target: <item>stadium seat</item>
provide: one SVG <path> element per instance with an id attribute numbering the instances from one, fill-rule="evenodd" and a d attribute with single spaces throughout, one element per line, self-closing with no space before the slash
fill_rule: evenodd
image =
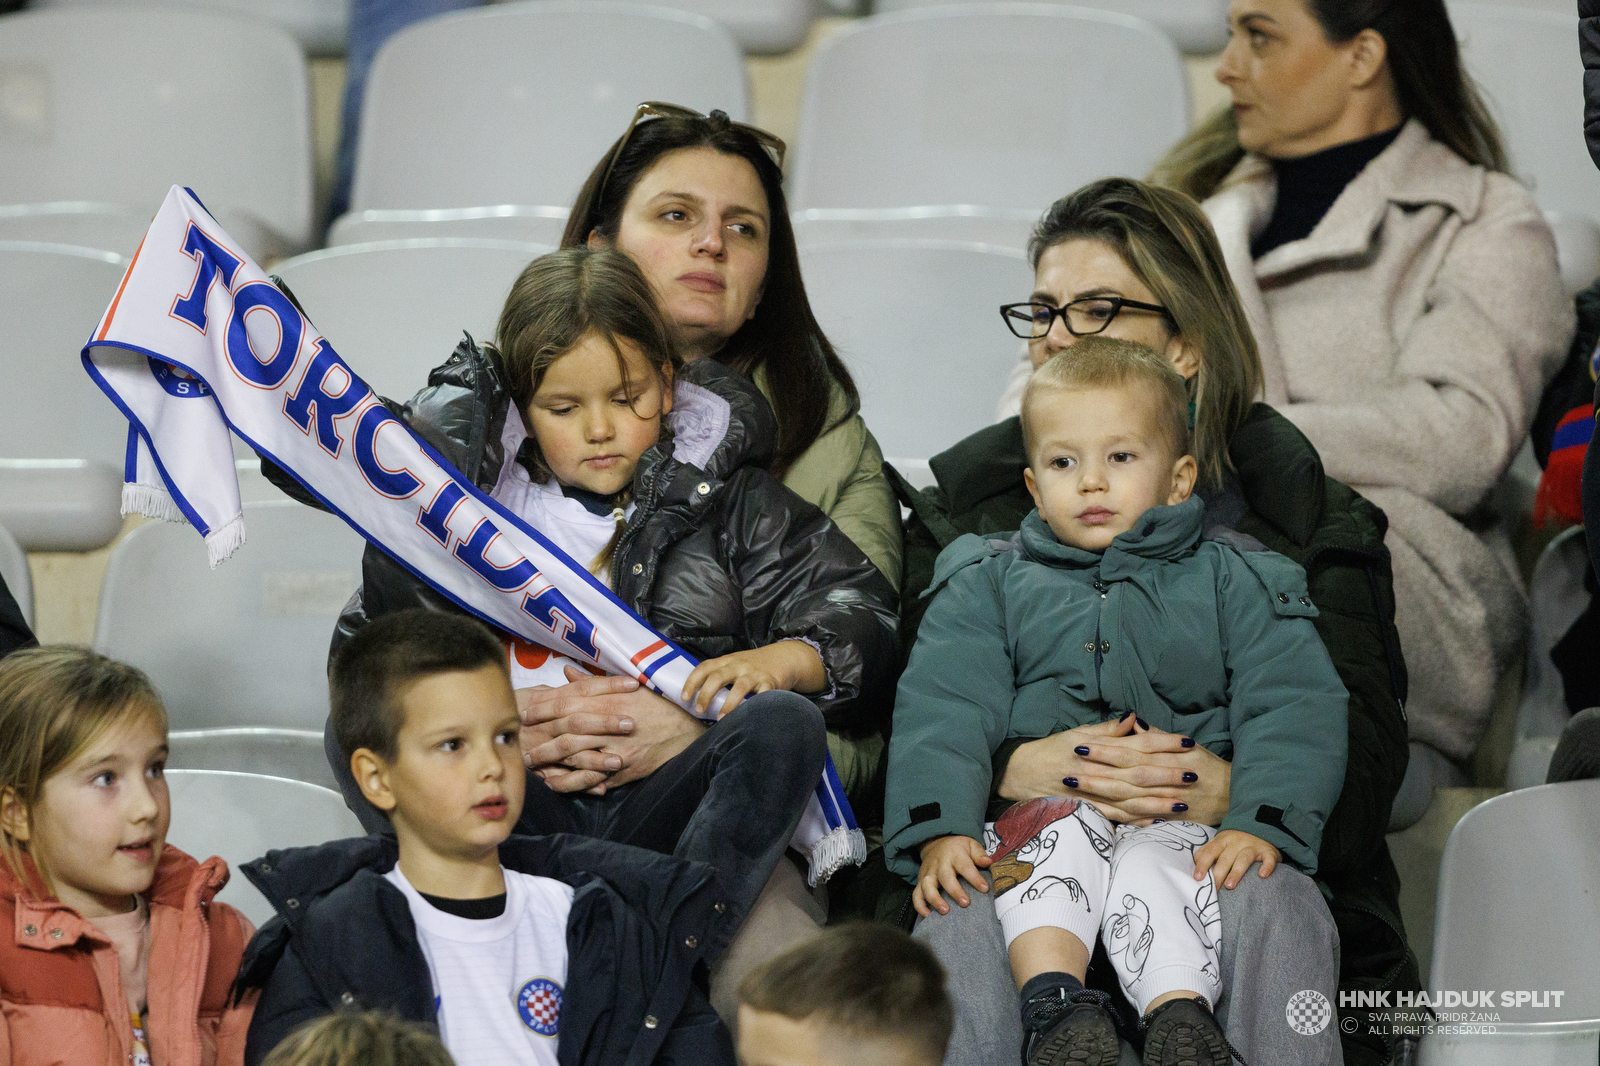
<path id="1" fill-rule="evenodd" d="M 850 370 L 861 392 L 861 414 L 891 462 L 917 484 L 917 464 L 991 422 L 995 406 L 1017 361 L 1019 341 L 1008 331 L 997 310 L 1002 303 L 1027 299 L 1034 276 L 1021 252 L 978 244 L 906 239 L 813 244 L 800 249 L 809 300 L 820 324 Z"/>
<path id="2" fill-rule="evenodd" d="M 94 649 L 145 669 L 165 700 L 174 730 L 257 727 L 321 730 L 328 713 L 325 661 L 337 616 L 359 583 L 363 539 L 340 519 L 291 501 L 245 504 L 246 545 L 214 571 L 208 568 L 203 539 L 188 525 L 152 521 L 134 530 L 114 548 L 102 583 Z"/>
<path id="3" fill-rule="evenodd" d="M 1035 217 L 1054 200 L 1094 178 L 1116 174 L 1143 175 L 1190 126 L 1188 75 L 1173 43 L 1148 23 L 1125 15 L 1049 5 L 988 3 L 932 8 L 864 19 L 821 42 L 806 78 L 791 184 L 791 207 L 813 218 L 861 219 L 866 211 L 965 205 Z"/>
<path id="4" fill-rule="evenodd" d="M 1600 1045 L 1600 974 L 1594 966 L 1595 931 L 1600 928 L 1600 894 L 1593 890 L 1594 871 L 1600 868 L 1600 836 L 1593 833 L 1593 812 L 1600 803 L 1600 780 L 1533 787 L 1493 798 L 1470 810 L 1451 831 L 1441 863 L 1430 982 L 1430 993 L 1493 990 L 1494 1004 L 1482 1010 L 1495 1020 L 1470 1032 L 1467 1025 L 1425 1037 L 1420 1048 L 1423 1066 L 1485 1066 L 1503 1064 L 1558 1066 L 1595 1063 Z M 1551 997 L 1502 1003 L 1502 993 L 1562 991 L 1559 1004 Z M 1462 1013 L 1445 1002 L 1443 1013 Z"/>
<path id="5" fill-rule="evenodd" d="M 638 102 L 659 99 L 706 111 L 719 107 L 738 121 L 747 118 L 747 89 L 742 54 L 728 31 L 703 16 L 663 8 L 578 0 L 500 4 L 413 24 L 388 40 L 374 61 L 367 86 L 350 211 L 497 207 L 569 207 L 590 169 L 626 127 Z"/>
<path id="6" fill-rule="evenodd" d="M 1228 37 L 1227 20 L 1229 6 L 1227 0 L 1044 0 L 1070 4 L 1077 7 L 1116 12 L 1149 21 L 1169 36 L 1179 49 L 1189 53 L 1210 54 L 1219 51 L 1226 45 Z M 876 0 L 875 12 L 888 13 L 949 4 L 950 0 Z"/>
<path id="7" fill-rule="evenodd" d="M 899 239 L 927 239 L 986 244 L 1001 248 L 1025 251 L 1030 234 L 1043 210 L 983 208 L 971 205 L 938 205 L 923 207 L 864 209 L 816 209 L 791 212 L 797 245 L 864 240 Z"/>
<path id="8" fill-rule="evenodd" d="M 545 245 L 475 239 L 396 241 L 354 245 L 314 252 L 278 264 L 273 270 L 292 291 L 309 318 L 346 361 L 380 395 L 405 400 L 426 384 L 428 372 L 445 361 L 467 330 L 479 341 L 491 340 L 510 286 L 528 263 L 551 249 Z"/>
<path id="9" fill-rule="evenodd" d="M 822 13 L 820 0 L 649 0 L 658 5 L 690 12 L 713 19 L 727 29 L 746 52 L 754 54 L 776 54 L 790 51 L 802 43 L 814 19 Z"/>
<path id="10" fill-rule="evenodd" d="M 16 602 L 24 620 L 32 627 L 34 619 L 31 575 L 25 553 L 17 541 L 4 527 L 0 525 L 0 575 L 12 597 Z"/>
<path id="11" fill-rule="evenodd" d="M 327 841 L 365 835 L 338 792 L 308 783 L 248 773 L 175 769 L 166 774 L 173 812 L 167 842 L 198 859 L 219 856 L 227 861 L 232 877 L 216 898 L 237 908 L 258 928 L 275 915 L 274 909 L 238 869 L 241 864 L 263 856 L 270 850 L 321 844 Z"/>
<path id="12" fill-rule="evenodd" d="M 1555 239 L 1559 269 L 1564 287 L 1569 295 L 1574 295 L 1590 285 L 1600 274 L 1600 225 L 1590 216 L 1550 211 L 1545 211 L 1545 217 Z M 1600 205 L 1596 205 L 1593 215 L 1600 216 Z"/>
<path id="13" fill-rule="evenodd" d="M 323 730 L 239 727 L 231 728 L 174 731 L 169 733 L 169 768 L 215 770 L 261 774 L 319 785 L 337 791 L 339 786 L 326 757 Z"/>
<path id="14" fill-rule="evenodd" d="M 0 365 L 12 402 L 0 429 L 0 520 L 28 551 L 84 550 L 103 546 L 120 531 L 120 474 L 126 451 L 129 424 L 83 369 L 80 351 L 114 296 L 128 262 L 112 252 L 45 244 L 0 241 Z"/>
<path id="15" fill-rule="evenodd" d="M 491 207 L 435 209 L 372 209 L 348 212 L 333 222 L 327 235 L 327 247 L 407 239 L 473 238 L 542 244 L 552 247 L 559 245 L 570 213 L 567 206 L 498 205 Z"/>
<path id="16" fill-rule="evenodd" d="M 348 33 L 350 0 L 273 0 L 269 4 L 256 0 L 160 0 L 166 4 L 179 3 L 224 10 L 273 22 L 292 34 L 308 54 L 319 56 L 338 56 L 344 54 Z M 31 0 L 31 7 L 42 8 L 106 5 L 114 0 Z"/>
<path id="17" fill-rule="evenodd" d="M 0 204 L 33 205 L 27 211 L 0 214 L 0 240 L 12 222 L 24 236 L 37 236 L 54 221 L 64 225 L 61 238 L 130 255 L 173 184 L 189 186 L 236 240 L 260 260 L 303 248 L 311 240 L 312 178 L 307 77 L 304 55 L 289 33 L 264 21 L 197 6 L 143 7 L 129 4 L 25 11 L 0 18 L 0 100 L 5 101 L 0 130 Z"/>
<path id="18" fill-rule="evenodd" d="M 1528 184 L 1542 209 L 1584 216 L 1600 221 L 1600 174 L 1587 152 L 1583 135 L 1584 106 L 1583 67 L 1577 47 L 1578 27 L 1576 11 L 1570 4 L 1566 13 L 1487 4 L 1451 3 L 1449 9 L 1467 68 L 1484 94 L 1504 137 L 1514 173 Z"/>
<path id="19" fill-rule="evenodd" d="M 1528 588 L 1531 623 L 1527 638 L 1527 667 L 1517 719 L 1516 739 L 1507 773 L 1508 790 L 1543 784 L 1556 741 L 1575 709 L 1568 708 L 1561 678 L 1550 658 L 1551 649 L 1567 632 L 1592 599 L 1584 584 L 1589 561 L 1583 529 L 1575 528 L 1561 533 L 1546 547 L 1535 566 Z"/>

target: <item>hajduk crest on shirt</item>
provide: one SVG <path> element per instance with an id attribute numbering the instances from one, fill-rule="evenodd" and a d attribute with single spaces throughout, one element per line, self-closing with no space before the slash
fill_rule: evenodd
<path id="1" fill-rule="evenodd" d="M 400 421 L 216 221 L 189 190 L 174 186 L 155 217 L 103 318 L 82 351 L 83 366 L 130 422 L 122 511 L 191 524 L 203 537 L 213 568 L 245 545 L 246 532 L 229 431 L 288 472 L 333 513 L 443 596 L 503 632 L 614 673 L 628 675 L 688 710 L 680 693 L 696 661 L 653 628 L 546 537 L 480 490 Z M 791 844 L 809 858 L 812 884 L 865 857 L 865 844 L 830 760 Z"/>

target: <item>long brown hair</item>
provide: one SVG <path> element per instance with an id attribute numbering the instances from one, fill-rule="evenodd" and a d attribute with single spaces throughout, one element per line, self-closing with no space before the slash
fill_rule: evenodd
<path id="1" fill-rule="evenodd" d="M 853 379 L 817 323 L 806 296 L 779 168 L 754 136 L 730 124 L 726 115 L 716 111 L 709 118 L 663 117 L 641 122 L 623 144 L 621 139 L 598 161 L 578 195 L 561 242 L 563 248 L 584 246 L 592 232 L 614 242 L 626 203 L 637 181 L 665 154 L 681 149 L 705 147 L 744 159 L 754 167 L 766 195 L 770 214 L 769 256 L 763 295 L 753 315 L 726 343 L 714 358 L 748 377 L 763 369 L 780 429 L 771 473 L 779 479 L 830 425 L 826 418 L 834 382 L 847 394 L 847 418 L 859 411 L 859 395 Z"/>
<path id="2" fill-rule="evenodd" d="M 133 717 L 152 715 L 164 736 L 167 726 L 164 708 L 148 677 L 138 669 L 81 647 L 55 645 L 22 649 L 0 660 L 0 808 L 31 825 L 46 782 L 80 755 L 110 729 Z M 49 874 L 35 849 L 0 828 L 0 843 L 7 862 L 20 883 L 43 897 L 54 893 Z M 40 880 L 29 877 L 25 856 L 31 860 Z"/>
<path id="3" fill-rule="evenodd" d="M 1468 162 L 1499 173 L 1509 170 L 1500 132 L 1470 76 L 1464 70 L 1457 41 L 1444 0 L 1302 0 L 1330 43 L 1341 44 L 1370 28 L 1386 40 L 1388 66 L 1395 85 L 1398 106 L 1405 117 L 1418 119 L 1434 139 Z M 1227 106 L 1203 122 L 1168 153 L 1153 169 L 1150 180 L 1203 199 L 1211 195 L 1243 156 L 1233 109 Z"/>
<path id="4" fill-rule="evenodd" d="M 1263 373 L 1258 349 L 1211 225 L 1195 200 L 1183 193 L 1126 178 L 1107 178 L 1092 183 L 1054 203 L 1036 225 L 1029 245 L 1030 261 L 1036 270 L 1041 256 L 1051 247 L 1072 239 L 1093 238 L 1113 248 L 1167 310 L 1171 328 L 1199 353 L 1199 368 L 1190 386 L 1195 409 L 1193 444 L 1201 481 L 1218 486 L 1230 465 L 1228 444 L 1262 390 Z"/>
<path id="5" fill-rule="evenodd" d="M 530 262 L 512 285 L 497 326 L 496 343 L 504 361 L 512 400 L 524 418 L 549 367 L 592 332 L 604 337 L 614 349 L 631 404 L 637 401 L 636 385 L 617 341 L 626 340 L 636 346 L 655 372 L 665 392 L 682 365 L 671 331 L 659 311 L 650 284 L 632 258 L 618 251 L 580 246 L 560 249 Z M 590 564 L 591 572 L 605 573 L 623 532 L 622 514 L 631 496 L 631 487 L 626 487 L 612 500 L 616 531 L 607 547 Z M 553 477 L 529 425 L 532 474 L 544 482 Z M 663 417 L 661 432 L 664 440 L 670 431 Z"/>

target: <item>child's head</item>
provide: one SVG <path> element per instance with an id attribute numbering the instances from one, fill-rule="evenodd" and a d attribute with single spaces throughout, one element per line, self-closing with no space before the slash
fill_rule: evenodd
<path id="1" fill-rule="evenodd" d="M 140 670 L 79 647 L 49 646 L 20 650 L 0 661 L 0 824 L 7 861 L 16 877 L 33 892 L 56 897 L 89 918 L 129 911 L 152 883 L 170 821 L 170 800 L 164 776 L 167 748 L 165 709 L 148 679 Z M 40 878 L 30 877 L 24 856 L 31 860 Z"/>
<path id="2" fill-rule="evenodd" d="M 1193 490 L 1197 468 L 1191 451 L 1187 393 L 1183 379 L 1168 362 L 1143 345 L 1091 335 L 1047 360 L 1030 378 L 1022 400 L 1021 424 L 1029 462 L 1024 478 L 1042 517 L 1060 541 L 1085 550 L 1102 551 L 1152 507 L 1184 502 Z"/>
<path id="3" fill-rule="evenodd" d="M 746 977 L 739 989 L 738 1054 L 743 1066 L 936 1066 L 943 1061 L 953 1025 L 953 1006 L 945 987 L 945 972 L 928 949 L 899 930 L 882 924 L 858 922 L 833 927 L 766 963 Z"/>
<path id="4" fill-rule="evenodd" d="M 497 328 L 497 343 L 505 361 L 512 397 L 536 445 L 536 461 L 562 484 L 610 496 L 629 488 L 640 456 L 662 438 L 663 416 L 671 410 L 673 376 L 681 364 L 668 326 L 658 310 L 653 290 L 631 258 L 618 251 L 566 248 L 532 261 L 513 284 Z"/>
<path id="5" fill-rule="evenodd" d="M 388 1012 L 337 1012 L 306 1024 L 282 1040 L 263 1062 L 263 1066 L 454 1066 L 453 1060 L 437 1037 L 419 1025 L 406 1022 Z"/>
<path id="6" fill-rule="evenodd" d="M 519 741 L 520 721 L 510 685 L 505 647 L 479 623 L 458 615 L 415 609 L 386 615 L 368 624 L 339 649 L 330 676 L 331 718 L 337 740 L 366 799 L 392 819 L 403 854 L 416 847 L 443 858 L 481 860 L 509 836 L 522 808 L 525 780 Z"/>

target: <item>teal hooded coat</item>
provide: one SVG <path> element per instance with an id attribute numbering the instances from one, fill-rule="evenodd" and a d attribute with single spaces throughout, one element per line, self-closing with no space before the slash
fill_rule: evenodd
<path id="1" fill-rule="evenodd" d="M 1152 508 L 1101 554 L 1064 545 L 1035 510 L 1009 538 L 961 537 L 939 555 L 926 614 L 897 693 L 889 766 L 885 835 L 889 869 L 914 879 L 922 842 L 952 833 L 980 839 L 990 795 L 992 754 L 1009 738 L 1035 738 L 1133 713 L 1157 728 L 1186 735 L 1232 764 L 1230 808 L 1220 827 L 1250 833 L 1274 844 L 1294 867 L 1314 874 L 1324 825 L 1344 785 L 1347 751 L 1347 693 L 1311 621 L 1316 615 L 1301 566 L 1241 536 L 1201 541 L 1203 502 L 1194 497 L 1182 504 Z"/>

